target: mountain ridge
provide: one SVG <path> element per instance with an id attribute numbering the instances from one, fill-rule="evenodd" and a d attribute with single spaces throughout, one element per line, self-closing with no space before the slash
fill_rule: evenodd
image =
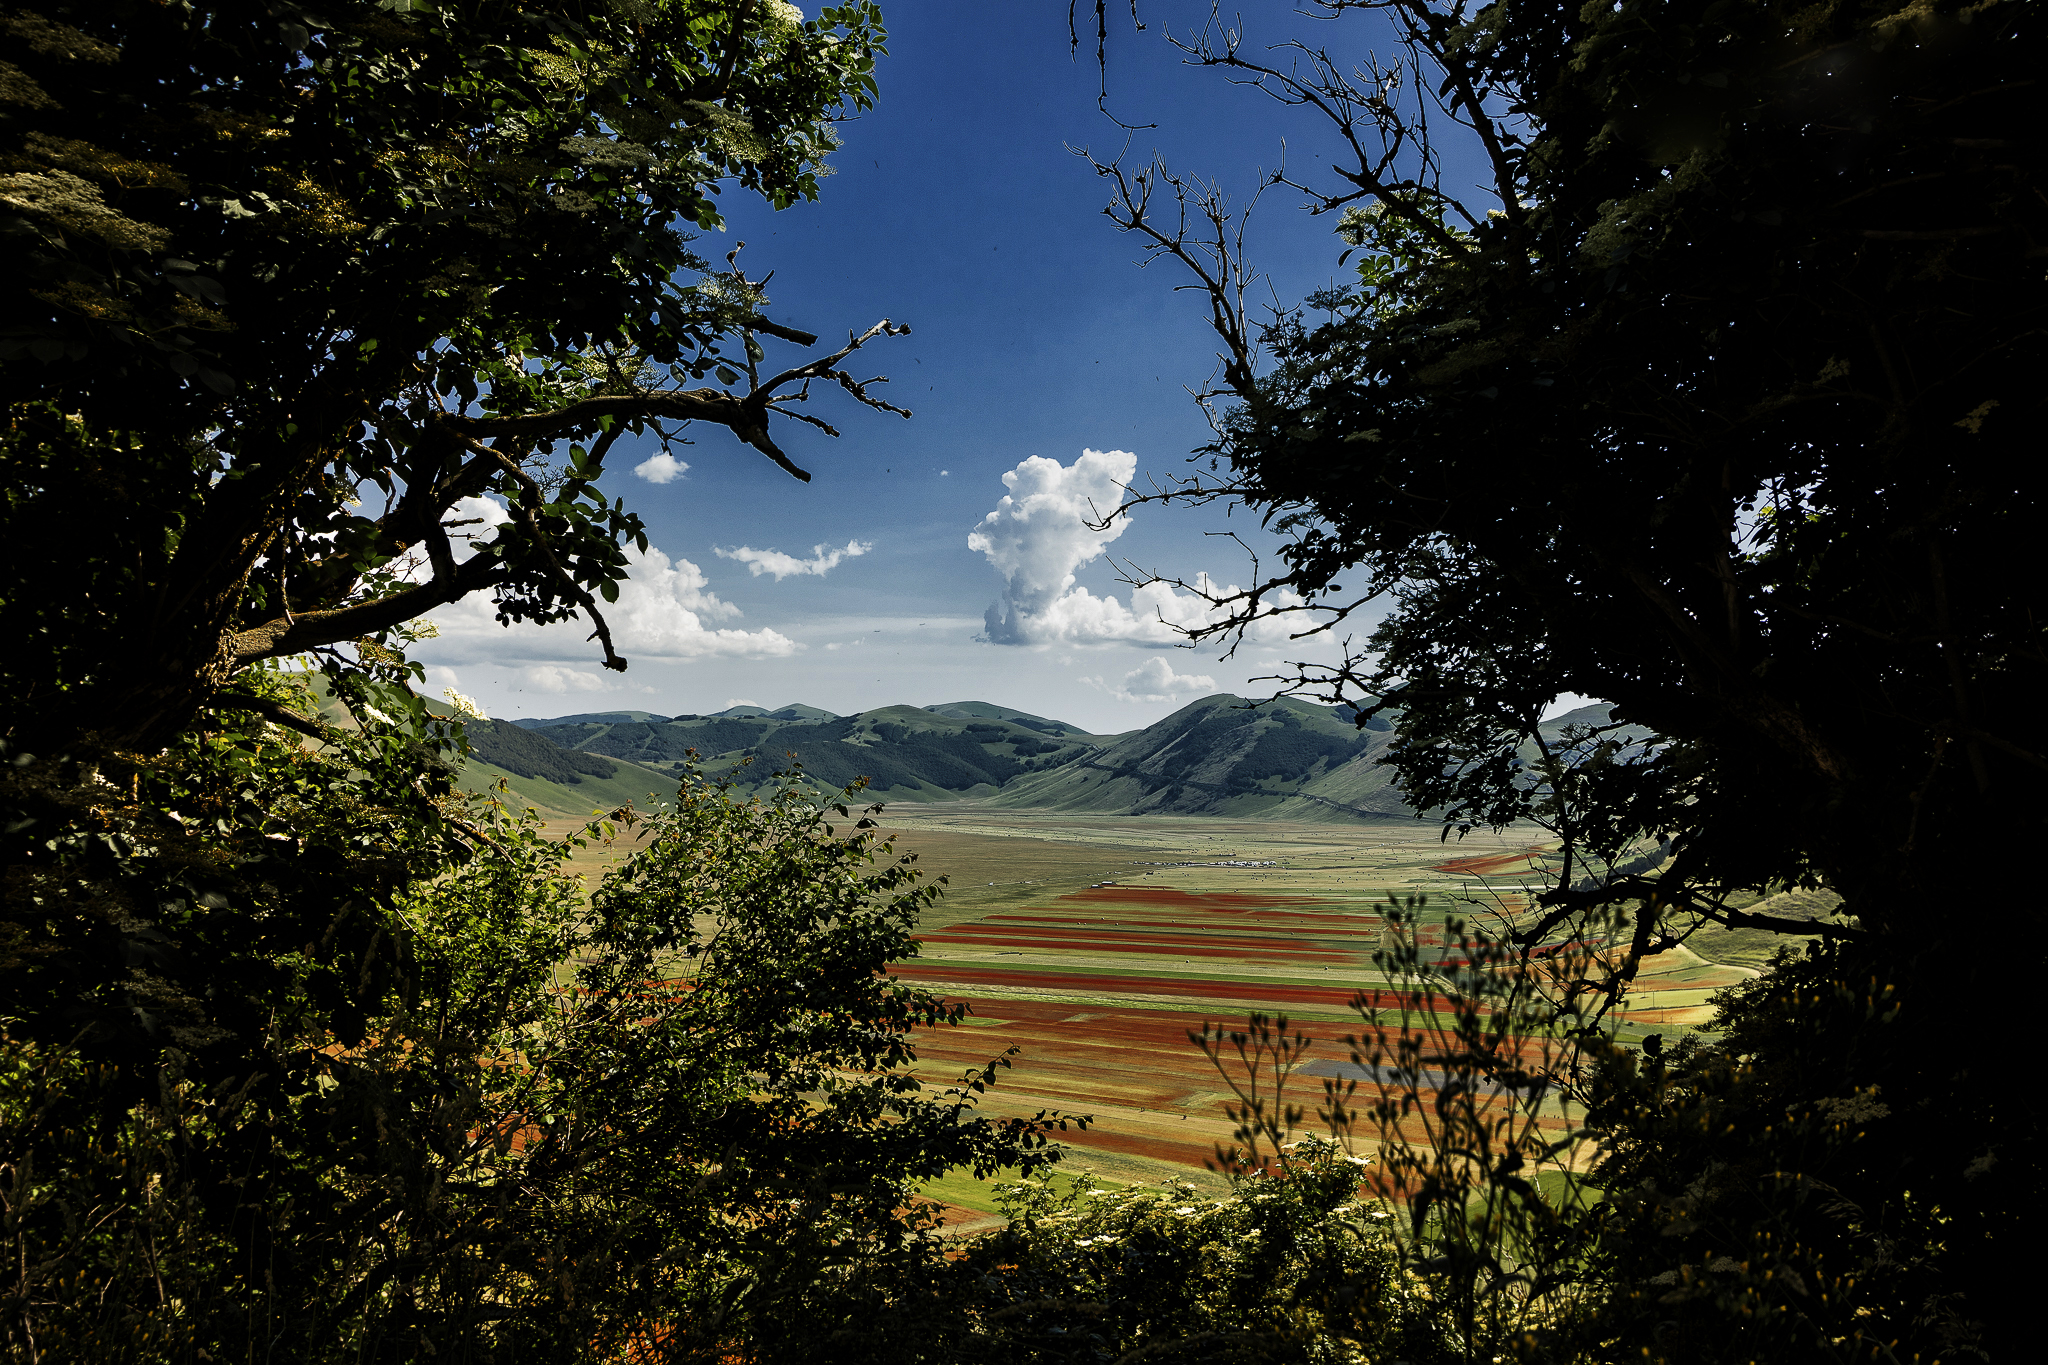
<path id="1" fill-rule="evenodd" d="M 714 714 L 660 719 L 655 713 L 608 712 L 515 722 L 485 722 L 472 729 L 473 759 L 511 773 L 515 790 L 549 779 L 537 792 L 556 810 L 579 799 L 578 784 L 600 780 L 592 765 L 609 762 L 619 766 L 604 782 L 674 781 L 694 761 L 701 771 L 730 775 L 742 787 L 760 786 L 793 762 L 819 784 L 832 789 L 865 777 L 873 798 L 898 805 L 976 799 L 996 808 L 1119 815 L 1167 814 L 1334 822 L 1423 818 L 1395 787 L 1393 770 L 1379 761 L 1396 740 L 1391 724 L 1381 716 L 1358 726 L 1355 707 L 1330 707 L 1290 697 L 1257 700 L 1221 692 L 1192 702 L 1150 726 L 1116 735 L 1092 735 L 1055 720 L 981 701 L 889 706 L 845 716 L 797 704 L 774 711 L 742 705 Z M 1605 722 L 1610 708 L 1594 704 L 1544 722 L 1546 731 Z"/>
<path id="2" fill-rule="evenodd" d="M 1163 813 L 1344 820 L 1413 817 L 1391 785 L 1389 772 L 1371 763 L 1392 739 L 1386 721 L 1356 727 L 1352 711 L 1287 698 L 1256 703 L 1230 693 L 1201 698 L 1151 726 L 1117 735 L 1092 735 L 1069 723 L 979 701 L 890 706 L 828 719 L 791 719 L 757 708 L 657 722 L 564 717 L 557 723 L 529 722 L 528 732 L 567 748 L 673 774 L 686 767 L 692 750 L 703 769 L 739 771 L 753 764 L 772 772 L 793 758 L 813 780 L 834 787 L 865 776 L 875 798 L 901 804 L 981 798 L 1001 807 L 1130 814 Z"/>

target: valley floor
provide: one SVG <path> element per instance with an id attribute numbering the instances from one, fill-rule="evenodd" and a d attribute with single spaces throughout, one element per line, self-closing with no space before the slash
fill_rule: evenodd
<path id="1" fill-rule="evenodd" d="M 1224 1185 L 1204 1164 L 1230 1136 L 1230 1087 L 1187 1036 L 1209 1024 L 1239 1025 L 1250 1012 L 1285 1013 L 1315 1040 L 1287 1098 L 1314 1114 L 1325 1079 L 1354 1074 L 1342 1036 L 1359 1028 L 1352 995 L 1383 980 L 1372 964 L 1389 898 L 1425 897 L 1432 916 L 1455 913 L 1484 924 L 1527 908 L 1546 845 L 1539 830 L 1479 833 L 1445 844 L 1435 823 L 1393 819 L 1340 824 L 1166 816 L 1130 817 L 1004 810 L 965 802 L 891 809 L 883 826 L 928 874 L 948 877 L 947 894 L 921 926 L 922 954 L 897 973 L 972 1006 L 971 1026 L 922 1034 L 920 1070 L 929 1084 L 943 1085 L 1013 1046 L 1020 1050 L 985 1104 L 991 1113 L 1029 1115 L 1045 1109 L 1094 1117 L 1088 1131 L 1068 1134 L 1069 1165 L 1124 1184 L 1180 1179 L 1210 1190 Z M 1619 1025 L 1625 1039 L 1707 1020 L 1709 994 L 1754 973 L 1680 949 L 1650 959 Z M 965 1217 L 994 1208 L 991 1189 L 957 1176 L 930 1191 Z"/>

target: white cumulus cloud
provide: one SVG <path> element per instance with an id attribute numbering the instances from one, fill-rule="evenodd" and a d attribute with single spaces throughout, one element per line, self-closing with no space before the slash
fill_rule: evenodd
<path id="1" fill-rule="evenodd" d="M 1076 571 L 1099 556 L 1126 528 L 1128 517 L 1098 528 L 1099 519 L 1116 507 L 1135 472 L 1137 458 L 1129 452 L 1086 450 L 1070 468 L 1046 457 L 1029 457 L 1002 478 L 1011 490 L 969 535 L 969 548 L 981 552 L 1003 578 L 1003 597 L 985 615 L 985 638 L 992 643 L 1013 645 L 1130 643 L 1165 647 L 1184 641 L 1186 630 L 1222 619 L 1229 613 L 1208 600 L 1237 593 L 1236 585 L 1219 585 L 1198 574 L 1186 593 L 1163 581 L 1132 589 L 1127 603 L 1111 593 L 1099 597 L 1075 582 Z M 1269 618 L 1249 631 L 1254 639 L 1286 638 L 1284 621 Z M 1288 606 L 1301 600 L 1284 592 L 1275 603 Z"/>
<path id="2" fill-rule="evenodd" d="M 1193 694 L 1214 692 L 1216 681 L 1209 675 L 1177 673 L 1166 658 L 1153 658 L 1126 674 L 1120 684 L 1112 686 L 1100 678 L 1085 678 L 1081 680 L 1105 691 L 1119 700 L 1129 702 L 1165 702 Z"/>
<path id="3" fill-rule="evenodd" d="M 469 555 L 460 551 L 465 544 L 472 548 L 493 539 L 498 527 L 513 520 L 505 504 L 486 496 L 463 497 L 454 503 L 442 523 L 457 551 L 457 559 L 467 559 Z"/>
<path id="4" fill-rule="evenodd" d="M 523 675 L 527 688 L 534 691 L 555 694 L 602 691 L 613 685 L 596 672 L 554 665 L 537 665 L 525 669 Z"/>
<path id="5" fill-rule="evenodd" d="M 747 564 L 752 575 L 771 574 L 778 582 L 786 577 L 799 575 L 822 576 L 845 559 L 862 556 L 872 550 L 872 543 L 851 539 L 844 547 L 828 550 L 821 544 L 813 547 L 813 556 L 809 559 L 801 559 L 773 549 L 759 550 L 744 546 L 731 550 L 716 547 L 714 551 L 719 557 Z"/>
<path id="6" fill-rule="evenodd" d="M 621 655 L 683 660 L 716 657 L 780 657 L 794 654 L 800 646 L 774 629 L 747 630 L 713 624 L 739 618 L 740 609 L 713 593 L 700 566 L 651 546 L 644 552 L 627 548 L 628 578 L 620 584 L 619 599 L 601 607 Z M 592 626 L 581 618 L 545 626 L 525 622 L 501 626 L 488 593 L 482 593 L 436 610 L 432 617 L 441 632 L 429 653 L 460 662 L 490 660 L 516 664 L 590 659 L 597 650 L 587 639 Z M 550 676 L 563 691 L 596 689 L 569 681 L 567 673 Z M 603 682 L 602 674 L 586 674 Z"/>
<path id="7" fill-rule="evenodd" d="M 635 466 L 633 472 L 641 478 L 658 485 L 670 483 L 683 476 L 689 469 L 689 465 L 664 452 L 655 455 Z"/>
<path id="8" fill-rule="evenodd" d="M 1100 528 L 1092 524 L 1118 506 L 1137 465 L 1131 452 L 1085 450 L 1071 467 L 1038 455 L 1026 459 L 1001 478 L 1010 490 L 969 535 L 968 547 L 983 554 L 1003 578 L 1004 601 L 990 608 L 986 618 L 987 638 L 997 644 L 1028 644 L 1044 639 L 1043 620 L 1064 598 L 1087 590 L 1075 588 L 1075 571 L 1100 556 L 1128 526 L 1123 518 Z"/>

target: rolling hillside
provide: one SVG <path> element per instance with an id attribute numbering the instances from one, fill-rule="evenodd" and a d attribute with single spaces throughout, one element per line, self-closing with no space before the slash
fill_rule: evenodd
<path id="1" fill-rule="evenodd" d="M 1383 720 L 1362 731 L 1353 724 L 1350 712 L 1288 698 L 1249 709 L 1244 698 L 1221 694 L 1199 700 L 1148 728 L 1119 737 L 1062 770 L 1011 784 L 992 802 L 997 805 L 1130 814 L 1183 814 L 1337 820 L 1409 817 L 1413 814 L 1390 785 L 1390 773 L 1374 762 L 1393 737 Z"/>
<path id="2" fill-rule="evenodd" d="M 937 715 L 961 719 L 1004 720 L 1019 724 L 1043 734 L 1061 735 L 1065 734 L 1086 735 L 1087 731 L 1082 727 L 983 702 L 966 701 L 927 706 L 921 709 Z"/>
<path id="3" fill-rule="evenodd" d="M 798 703 L 777 709 L 738 705 L 717 714 L 669 717 L 640 710 L 470 723 L 471 757 L 459 779 L 466 789 L 482 792 L 503 781 L 514 800 L 553 818 L 571 818 L 668 797 L 692 750 L 714 776 L 739 768 L 745 785 L 760 784 L 794 758 L 821 785 L 838 788 L 864 776 L 874 797 L 892 803 L 980 799 L 997 808 L 1118 814 L 1172 814 L 1339 822 L 1416 818 L 1378 759 L 1393 741 L 1390 725 L 1380 717 L 1357 729 L 1350 710 L 1286 698 L 1251 706 L 1243 697 L 1221 694 L 1199 700 L 1145 729 L 1112 736 L 1091 735 L 1067 723 L 980 701 L 887 707 L 847 717 Z M 1608 709 L 1594 705 L 1554 719 L 1545 730 L 1606 720 Z M 322 698 L 330 720 L 347 723 L 329 698 Z"/>
<path id="4" fill-rule="evenodd" d="M 581 819 L 631 803 L 646 809 L 651 797 L 658 800 L 674 794 L 673 776 L 598 754 L 573 752 L 515 721 L 469 721 L 465 727 L 472 752 L 456 778 L 463 789 L 483 794 L 503 782 L 512 805 L 533 807 L 549 819 Z M 355 721 L 330 693 L 323 679 L 316 675 L 303 678 L 314 694 L 319 714 L 327 723 L 351 730 Z M 444 717 L 452 715 L 451 706 L 437 698 L 421 698 L 428 711 Z"/>
<path id="5" fill-rule="evenodd" d="M 545 720 L 528 718 L 515 719 L 506 723 L 528 730 L 563 724 L 593 722 L 601 723 L 616 722 L 666 722 L 670 717 L 637 710 L 625 710 L 595 713 L 587 713 Z"/>
<path id="6" fill-rule="evenodd" d="M 1116 738 L 1069 765 L 1007 784 L 991 801 L 994 806 L 1126 814 L 1185 814 L 1343 822 L 1361 819 L 1414 819 L 1419 815 L 1393 785 L 1393 771 L 1378 761 L 1395 739 L 1389 720 L 1376 716 L 1359 730 L 1350 707 L 1333 708 L 1290 698 L 1261 703 L 1255 710 L 1243 699 L 1223 693 L 1197 701 L 1152 726 Z M 1610 709 L 1595 704 L 1545 722 L 1545 735 L 1560 739 L 1565 726 L 1605 723 Z"/>
<path id="7" fill-rule="evenodd" d="M 679 718 L 664 723 L 582 716 L 526 724 L 563 747 L 672 773 L 694 748 L 706 769 L 716 772 L 747 760 L 771 770 L 792 754 L 820 782 L 836 786 L 866 775 L 877 798 L 899 802 L 983 798 L 996 806 L 1115 813 L 1176 813 L 1343 821 L 1410 816 L 1384 769 L 1372 762 L 1392 738 L 1383 720 L 1361 732 L 1344 710 L 1289 699 L 1250 709 L 1242 698 L 1224 694 L 1198 701 L 1151 727 L 1119 736 L 1093 736 L 1068 723 L 972 700 L 924 707 L 897 706 L 830 719 L 793 718 L 809 708 L 737 708 L 717 716 Z"/>
<path id="8" fill-rule="evenodd" d="M 630 803 L 643 809 L 673 794 L 675 780 L 668 775 L 602 755 L 566 749 L 542 735 L 508 721 L 470 721 L 465 727 L 472 752 L 457 780 L 468 791 L 485 792 L 503 779 L 515 803 L 533 806 L 546 816 L 580 819 Z"/>
<path id="9" fill-rule="evenodd" d="M 555 809 L 586 805 L 610 784 L 674 780 L 693 749 L 705 770 L 718 775 L 745 763 L 747 781 L 763 780 L 794 757 L 819 784 L 839 788 L 864 775 L 874 796 L 888 802 L 926 802 L 976 798 L 1000 808 L 1126 814 L 1172 814 L 1342 822 L 1416 818 L 1379 760 L 1393 740 L 1390 724 L 1379 717 L 1358 729 L 1351 711 L 1288 698 L 1252 706 L 1241 697 L 1222 693 L 1197 701 L 1150 727 L 1116 736 L 1092 736 L 1064 723 L 983 702 L 891 707 L 840 717 L 812 707 L 736 707 L 715 715 L 664 719 L 648 713 L 596 713 L 472 729 L 477 759 L 515 774 L 514 788 Z M 1589 707 L 1547 723 L 1546 730 L 1606 719 L 1606 708 Z M 596 771 L 603 762 L 647 773 L 646 778 Z"/>
<path id="10" fill-rule="evenodd" d="M 627 763 L 615 763 L 610 776 L 586 776 L 574 784 L 560 783 L 545 777 L 527 777 L 474 758 L 462 768 L 457 780 L 463 789 L 480 793 L 489 792 L 502 778 L 508 789 L 509 802 L 514 808 L 533 807 L 545 818 L 581 820 L 631 804 L 642 810 L 674 796 L 675 779 Z"/>
<path id="11" fill-rule="evenodd" d="M 978 712 L 944 715 L 919 707 L 894 706 L 844 718 L 793 705 L 772 713 L 756 708 L 735 708 L 717 716 L 685 717 L 659 723 L 563 717 L 564 723 L 536 723 L 524 732 L 584 755 L 598 755 L 668 773 L 677 772 L 694 749 L 704 769 L 716 773 L 746 762 L 764 775 L 786 765 L 791 755 L 820 783 L 840 787 L 864 775 L 876 796 L 895 801 L 928 801 L 992 795 L 1015 780 L 1076 761 L 1091 751 L 1098 738 L 1021 712 L 1018 719 L 981 718 Z"/>

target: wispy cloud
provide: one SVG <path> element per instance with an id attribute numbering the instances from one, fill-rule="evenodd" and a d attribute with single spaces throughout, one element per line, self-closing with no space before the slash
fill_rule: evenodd
<path id="1" fill-rule="evenodd" d="M 753 576 L 771 575 L 778 581 L 791 576 L 822 576 L 845 560 L 866 554 L 873 548 L 870 542 L 851 540 L 843 547 L 829 550 L 822 544 L 813 547 L 813 557 L 801 559 L 773 549 L 755 549 L 745 546 L 731 550 L 716 548 L 714 552 L 720 557 L 746 564 Z"/>

